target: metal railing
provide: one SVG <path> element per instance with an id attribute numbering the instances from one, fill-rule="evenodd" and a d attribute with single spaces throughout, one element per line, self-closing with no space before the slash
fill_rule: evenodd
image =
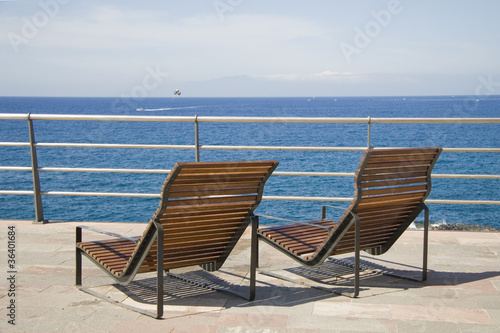
<path id="1" fill-rule="evenodd" d="M 264 150 L 287 151 L 364 151 L 370 144 L 371 124 L 413 124 L 417 123 L 434 124 L 500 124 L 500 118 L 363 118 L 287 117 L 226 117 L 194 116 L 124 116 L 100 115 L 26 114 L 12 113 L 8 114 L 0 114 L 0 120 L 27 120 L 30 142 L 0 142 L 0 146 L 13 147 L 30 147 L 31 159 L 31 167 L 5 166 L 0 166 L 0 171 L 27 171 L 32 172 L 33 180 L 33 191 L 9 190 L 0 190 L 0 195 L 33 195 L 35 202 L 35 222 L 44 223 L 41 195 L 64 196 L 136 197 L 149 198 L 161 197 L 159 193 L 117 193 L 93 192 L 40 191 L 39 172 L 80 172 L 103 173 L 169 173 L 169 169 L 121 169 L 99 168 L 70 168 L 38 167 L 36 148 L 41 147 L 98 148 L 147 149 L 194 149 L 196 162 L 200 160 L 200 150 Z M 361 147 L 258 146 L 201 145 L 199 141 L 199 122 L 216 123 L 334 123 L 367 124 L 367 147 Z M 116 144 L 92 143 L 36 143 L 33 125 L 33 120 L 74 121 L 125 121 L 148 122 L 190 122 L 194 124 L 194 145 Z M 340 201 L 349 202 L 353 198 L 337 197 L 277 196 L 263 196 L 263 200 L 333 201 Z M 330 177 L 353 177 L 355 173 L 333 172 L 290 172 L 274 172 L 272 176 L 307 176 Z M 500 205 L 500 200 L 465 200 L 427 199 L 426 203 L 453 204 L 477 204 Z M 433 174 L 432 178 L 479 179 L 500 179 L 500 175 L 474 174 Z M 488 152 L 500 153 L 500 148 L 454 148 L 444 147 L 443 152 L 471 152 L 475 153 Z"/>

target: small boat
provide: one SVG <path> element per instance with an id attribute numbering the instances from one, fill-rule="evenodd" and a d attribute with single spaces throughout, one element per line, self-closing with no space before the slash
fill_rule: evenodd
<path id="1" fill-rule="evenodd" d="M 144 108 L 140 107 L 135 110 L 137 111 L 144 111 Z"/>

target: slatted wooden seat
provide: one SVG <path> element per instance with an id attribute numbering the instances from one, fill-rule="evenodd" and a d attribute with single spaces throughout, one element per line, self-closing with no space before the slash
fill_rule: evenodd
<path id="1" fill-rule="evenodd" d="M 176 163 L 163 184 L 160 204 L 147 226 L 142 236 L 133 238 L 126 237 L 83 226 L 76 227 L 76 285 L 80 287 L 82 282 L 81 259 L 83 255 L 101 268 L 116 281 L 122 284 L 129 284 L 138 273 L 157 272 L 158 287 L 156 317 L 161 318 L 163 311 L 163 271 L 168 269 L 200 265 L 206 270 L 213 271 L 220 268 L 247 227 L 254 218 L 253 212 L 261 200 L 265 182 L 278 165 L 278 161 L 247 161 L 243 162 L 222 162 Z M 248 299 L 253 299 L 255 295 L 255 273 L 257 254 L 256 221 L 253 225 L 252 242 L 250 294 Z M 88 229 L 116 237 L 108 240 L 92 241 L 82 241 L 82 229 Z"/>
<path id="2" fill-rule="evenodd" d="M 376 255 L 385 253 L 423 210 L 425 211 L 424 256 L 422 281 L 426 279 L 427 269 L 427 245 L 428 211 L 424 201 L 431 191 L 431 171 L 442 150 L 441 148 L 402 148 L 398 149 L 370 149 L 366 151 L 355 175 L 355 198 L 338 222 L 326 219 L 325 207 L 323 207 L 322 219 L 305 223 L 263 228 L 258 229 L 258 237 L 304 265 L 312 267 L 319 265 L 329 256 L 355 252 L 355 297 L 359 292 L 359 252 L 363 250 Z"/>

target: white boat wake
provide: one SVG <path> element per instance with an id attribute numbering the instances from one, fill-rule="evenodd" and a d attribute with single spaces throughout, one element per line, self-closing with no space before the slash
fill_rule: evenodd
<path id="1" fill-rule="evenodd" d="M 180 107 L 162 108 L 137 108 L 136 111 L 142 112 L 161 111 L 175 110 L 186 109 L 199 108 L 204 106 L 189 106 L 187 107 Z"/>

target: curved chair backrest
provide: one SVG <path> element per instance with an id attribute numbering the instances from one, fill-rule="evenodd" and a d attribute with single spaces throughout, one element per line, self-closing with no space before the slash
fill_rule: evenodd
<path id="1" fill-rule="evenodd" d="M 241 162 L 211 162 L 177 163 L 171 171 L 163 186 L 160 206 L 155 213 L 150 223 L 160 223 L 164 230 L 164 269 L 195 265 L 199 265 L 208 270 L 216 270 L 221 266 L 249 224 L 254 210 L 261 201 L 264 185 L 271 174 L 278 165 L 277 161 L 245 161 Z M 144 244 L 143 251 L 147 252 L 138 272 L 155 271 L 157 259 L 156 240 L 149 245 Z M 143 239 L 154 239 L 155 228 L 151 224 L 144 234 Z"/>
<path id="2" fill-rule="evenodd" d="M 355 176 L 355 197 L 347 212 L 343 217 L 344 221 L 349 220 L 350 211 L 356 214 L 360 217 L 360 249 L 375 254 L 381 254 L 387 251 L 422 211 L 425 207 L 424 202 L 431 190 L 431 172 L 443 148 L 410 148 L 388 149 L 379 148 L 377 149 L 370 149 L 365 152 Z M 333 249 L 330 255 L 350 252 L 354 252 L 354 224 L 351 225 Z"/>

